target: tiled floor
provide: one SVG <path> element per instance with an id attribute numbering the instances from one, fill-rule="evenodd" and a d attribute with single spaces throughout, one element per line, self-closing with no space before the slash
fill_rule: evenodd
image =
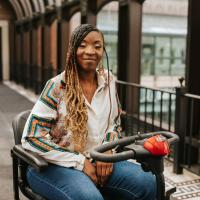
<path id="1" fill-rule="evenodd" d="M 177 188 L 177 191 L 173 194 L 171 196 L 171 200 L 183 200 L 181 199 L 190 200 L 200 200 L 200 176 L 198 176 L 186 170 L 183 170 L 183 174 L 174 174 L 172 171 L 172 163 L 168 161 L 165 161 L 165 169 L 164 173 L 165 177 L 166 190 L 170 188 L 175 187 Z"/>
<path id="2" fill-rule="evenodd" d="M 173 173 L 172 170 L 172 163 L 168 161 L 165 161 L 165 171 L 164 171 L 166 186 L 166 190 L 170 188 L 177 187 L 177 191 L 171 196 L 171 200 L 179 200 L 183 199 L 188 200 L 200 200 L 200 176 L 198 176 L 186 170 L 183 171 L 183 174 L 179 174 L 179 175 Z M 32 91 L 26 90 L 22 87 L 10 82 L 5 82 L 4 84 L 8 86 L 22 95 L 29 99 L 30 101 L 35 102 L 38 97 L 39 96 L 35 95 Z M 11 186 L 7 187 L 10 189 Z M 4 199 L 9 199 L 9 197 Z M 0 192 L 1 194 L 1 189 Z"/>

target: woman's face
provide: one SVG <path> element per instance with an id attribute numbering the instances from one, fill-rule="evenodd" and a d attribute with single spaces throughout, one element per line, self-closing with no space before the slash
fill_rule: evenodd
<path id="1" fill-rule="evenodd" d="M 77 50 L 76 55 L 77 62 L 78 64 L 81 69 L 89 72 L 90 71 L 96 71 L 96 68 L 101 59 L 103 55 L 103 38 L 100 32 L 93 31 L 89 33 L 88 33 L 79 46 Z"/>

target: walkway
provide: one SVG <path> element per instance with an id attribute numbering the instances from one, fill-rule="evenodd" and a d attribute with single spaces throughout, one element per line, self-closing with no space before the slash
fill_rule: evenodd
<path id="1" fill-rule="evenodd" d="M 12 120 L 16 114 L 24 110 L 29 109 L 33 106 L 33 103 L 28 100 L 21 95 L 10 89 L 7 86 L 0 84 L 0 125 L 1 129 L 0 134 L 0 199 L 3 200 L 12 200 L 13 198 L 12 183 L 12 172 L 11 163 L 10 150 L 12 147 L 14 143 L 11 124 Z"/>
<path id="2" fill-rule="evenodd" d="M 0 134 L 0 200 L 13 200 L 12 181 L 12 174 L 11 163 L 10 150 L 14 144 L 11 124 L 12 120 L 16 114 L 24 110 L 30 109 L 34 105 L 30 100 L 31 100 L 35 101 L 36 97 L 34 94 L 29 91 L 24 90 L 22 87 L 17 86 L 14 84 L 7 83 L 8 86 L 0 84 L 0 125 L 1 129 Z M 170 188 L 177 185 L 177 192 L 173 195 L 171 199 L 174 200 L 184 199 L 191 200 L 200 200 L 200 177 L 188 172 L 189 171 L 184 171 L 184 175 L 177 175 L 172 173 L 172 167 L 171 163 L 167 162 L 165 164 L 166 188 Z M 22 95 L 25 95 L 29 97 L 29 100 Z M 25 200 L 27 198 L 21 198 Z"/>

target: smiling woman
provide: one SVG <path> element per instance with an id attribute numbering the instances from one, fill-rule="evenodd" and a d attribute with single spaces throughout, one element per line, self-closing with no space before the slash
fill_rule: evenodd
<path id="1" fill-rule="evenodd" d="M 95 76 L 97 66 L 102 58 L 103 54 L 103 50 L 104 46 L 103 37 L 101 33 L 100 32 L 92 31 L 87 35 L 81 43 L 77 50 L 76 57 L 77 55 L 77 61 L 79 69 L 78 72 L 80 76 L 81 72 L 83 72 L 84 73 L 86 71 L 94 74 Z"/>
<path id="2" fill-rule="evenodd" d="M 155 200 L 155 178 L 151 173 L 147 173 L 142 170 L 140 166 L 127 161 L 116 163 L 105 163 L 98 161 L 94 162 L 90 156 L 90 151 L 99 145 L 121 138 L 120 127 L 120 107 L 116 92 L 115 79 L 113 75 L 108 71 L 104 69 L 101 63 L 105 50 L 103 34 L 95 27 L 89 24 L 84 24 L 76 28 L 72 34 L 67 55 L 65 71 L 48 81 L 39 99 L 35 105 L 26 123 L 23 134 L 22 140 L 22 144 L 24 148 L 37 153 L 51 163 L 46 171 L 42 172 L 38 172 L 30 166 L 27 173 L 27 179 L 32 190 L 49 200 L 66 200 L 70 199 L 75 200 L 103 200 L 106 194 L 111 199 L 116 199 L 116 196 L 128 200 L 136 199 L 145 200 Z M 109 150 L 108 154 L 113 153 Z"/>
<path id="3" fill-rule="evenodd" d="M 76 56 L 77 56 L 78 71 L 79 79 L 83 92 L 88 102 L 91 103 L 93 97 L 96 90 L 98 86 L 96 73 L 97 67 L 103 55 L 103 49 L 104 47 L 103 36 L 100 32 L 92 31 L 84 38 L 77 50 Z"/>

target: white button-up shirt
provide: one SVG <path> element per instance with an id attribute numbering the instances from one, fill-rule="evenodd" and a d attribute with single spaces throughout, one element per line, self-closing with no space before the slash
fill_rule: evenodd
<path id="1" fill-rule="evenodd" d="M 100 75 L 97 71 L 98 83 L 98 87 L 92 99 L 91 104 L 85 99 L 88 111 L 88 118 L 87 125 L 88 133 L 86 146 L 83 154 L 74 151 L 74 146 L 72 138 L 72 132 L 66 132 L 64 122 L 67 111 L 66 112 L 65 93 L 65 72 L 62 73 L 48 81 L 38 100 L 34 106 L 26 123 L 25 126 L 22 138 L 22 146 L 27 149 L 37 153 L 49 162 L 66 167 L 73 167 L 82 171 L 84 165 L 85 155 L 97 146 L 102 144 L 104 142 L 112 141 L 119 138 L 120 134 L 117 128 L 120 126 L 119 111 L 120 111 L 118 99 L 116 93 L 115 80 L 114 76 L 110 73 L 109 84 L 108 88 L 108 79 L 107 70 L 103 75 Z M 110 120 L 108 119 L 110 110 Z M 110 98 L 109 95 L 109 86 L 110 88 Z"/>

